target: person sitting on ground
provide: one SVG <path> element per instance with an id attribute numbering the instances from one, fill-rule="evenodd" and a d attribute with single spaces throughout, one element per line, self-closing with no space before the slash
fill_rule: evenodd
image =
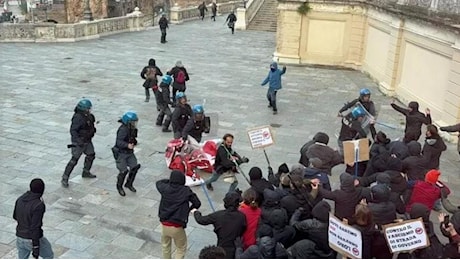
<path id="1" fill-rule="evenodd" d="M 275 240 L 277 239 L 273 237 L 272 229 L 265 228 L 260 230 L 257 234 L 256 244 L 252 245 L 243 251 L 243 245 L 241 239 L 237 238 L 235 241 L 236 251 L 235 255 L 235 259 L 284 259 L 288 258 L 287 252 L 283 245 Z"/>
<path id="2" fill-rule="evenodd" d="M 427 171 L 427 163 L 425 159 L 421 153 L 422 147 L 420 143 L 416 141 L 411 141 L 407 144 L 409 151 L 409 156 L 402 161 L 402 172 L 406 174 L 408 180 L 411 181 L 421 180 L 422 182 L 425 178 L 425 175 Z"/>
<path id="3" fill-rule="evenodd" d="M 306 179 L 310 180 L 317 179 L 320 181 L 320 185 L 325 189 L 330 191 L 331 190 L 331 186 L 329 180 L 328 174 L 322 170 L 321 169 L 322 163 L 321 159 L 317 158 L 312 158 L 308 161 L 310 161 L 310 166 L 305 169 L 303 177 Z"/>

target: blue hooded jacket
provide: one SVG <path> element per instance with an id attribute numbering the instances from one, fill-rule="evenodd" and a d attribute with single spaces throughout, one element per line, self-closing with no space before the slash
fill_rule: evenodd
<path id="1" fill-rule="evenodd" d="M 270 70 L 268 75 L 265 79 L 261 84 L 263 86 L 269 83 L 269 89 L 276 90 L 274 91 L 281 89 L 282 87 L 281 81 L 281 77 L 286 71 L 286 67 L 283 67 L 283 69 L 278 69 L 278 65 L 276 62 L 272 62 L 274 63 L 271 63 L 270 68 L 274 68 L 274 70 Z"/>

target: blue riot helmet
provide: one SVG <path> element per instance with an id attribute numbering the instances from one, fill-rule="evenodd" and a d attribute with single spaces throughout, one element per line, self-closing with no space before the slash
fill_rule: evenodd
<path id="1" fill-rule="evenodd" d="M 125 124 L 131 126 L 135 128 L 137 124 L 138 120 L 138 117 L 136 113 L 134 112 L 128 111 L 123 115 L 121 120 L 123 124 Z"/>
<path id="2" fill-rule="evenodd" d="M 91 110 L 90 109 L 92 108 L 92 104 L 90 100 L 88 99 L 83 99 L 79 101 L 77 105 L 77 109 L 81 111 Z"/>
<path id="3" fill-rule="evenodd" d="M 358 106 L 354 108 L 353 109 L 351 113 L 353 118 L 353 119 L 357 119 L 357 118 L 366 116 L 366 112 L 365 111 L 362 107 Z"/>
<path id="4" fill-rule="evenodd" d="M 166 74 L 166 76 L 165 74 L 162 78 L 162 83 L 164 83 L 168 85 L 170 85 L 172 81 L 172 77 L 171 76 Z"/>
<path id="5" fill-rule="evenodd" d="M 196 121 L 200 121 L 204 119 L 204 110 L 203 105 L 199 104 L 195 104 L 192 109 L 194 117 Z"/>
<path id="6" fill-rule="evenodd" d="M 371 94 L 370 90 L 367 88 L 363 88 L 360 90 L 360 94 L 361 98 L 363 96 L 368 96 L 366 95 L 370 96 Z"/>
<path id="7" fill-rule="evenodd" d="M 185 93 L 183 92 L 177 92 L 175 96 L 176 102 L 178 102 L 180 104 L 185 104 L 187 103 L 187 99 Z"/>

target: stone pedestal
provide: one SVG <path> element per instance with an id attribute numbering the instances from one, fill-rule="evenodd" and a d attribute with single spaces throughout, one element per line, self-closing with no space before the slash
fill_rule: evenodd
<path id="1" fill-rule="evenodd" d="M 246 12 L 246 8 L 237 8 L 236 12 L 237 20 L 235 24 L 235 29 L 240 30 L 246 30 L 247 26 Z"/>

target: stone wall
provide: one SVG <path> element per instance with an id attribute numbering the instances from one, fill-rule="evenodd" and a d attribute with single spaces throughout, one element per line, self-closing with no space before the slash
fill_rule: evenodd
<path id="1" fill-rule="evenodd" d="M 279 13 L 275 59 L 282 63 L 333 65 L 361 70 L 367 73 L 378 82 L 379 87 L 382 92 L 396 97 L 405 103 L 413 100 L 419 102 L 421 111 L 430 107 L 435 123 L 442 125 L 458 123 L 460 118 L 460 28 L 442 20 L 420 14 L 405 13 L 395 7 L 386 8 L 363 1 L 318 1 L 312 0 L 308 3 L 312 9 L 306 16 L 296 12 L 302 1 L 290 0 L 279 2 L 278 9 Z"/>

